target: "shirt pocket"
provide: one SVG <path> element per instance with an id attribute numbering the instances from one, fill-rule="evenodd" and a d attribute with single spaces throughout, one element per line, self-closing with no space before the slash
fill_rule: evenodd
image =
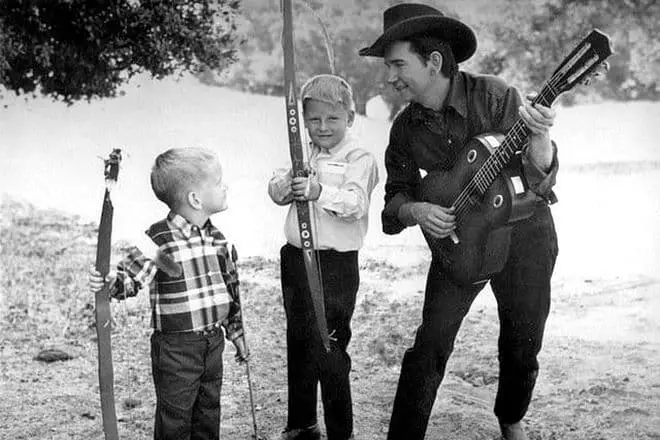
<path id="1" fill-rule="evenodd" d="M 318 164 L 317 171 L 319 175 L 319 181 L 323 184 L 335 187 L 339 187 L 343 184 L 348 164 L 344 162 L 329 161 Z"/>

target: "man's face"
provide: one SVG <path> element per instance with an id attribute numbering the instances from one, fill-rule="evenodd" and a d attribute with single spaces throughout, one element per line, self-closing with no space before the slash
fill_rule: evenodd
<path id="1" fill-rule="evenodd" d="M 389 46 L 385 53 L 384 62 L 388 70 L 388 83 L 392 85 L 397 92 L 400 93 L 405 100 L 416 101 L 420 101 L 425 94 L 430 91 L 432 75 L 430 63 L 424 62 L 420 56 L 413 52 L 409 42 L 400 41 L 396 41 Z"/>

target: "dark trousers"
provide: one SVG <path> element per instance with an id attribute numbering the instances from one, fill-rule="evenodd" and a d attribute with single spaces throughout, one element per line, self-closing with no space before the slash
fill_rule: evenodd
<path id="1" fill-rule="evenodd" d="M 529 405 L 539 368 L 537 356 L 541 348 L 544 329 L 550 306 L 550 281 L 557 254 L 557 241 L 553 221 L 548 206 L 538 207 L 533 217 L 517 224 L 512 233 L 510 256 L 503 270 L 490 280 L 498 306 L 500 329 L 498 345 L 499 353 L 499 384 L 495 404 L 495 413 L 501 423 L 515 423 L 522 419 Z M 422 320 L 413 345 L 404 355 L 388 435 L 388 440 L 423 440 L 436 394 L 444 375 L 447 361 L 453 349 L 456 334 L 473 301 L 484 285 L 458 286 L 443 272 L 439 261 L 433 259 L 428 274 Z"/>
<path id="2" fill-rule="evenodd" d="M 155 418 L 154 440 L 218 440 L 220 433 L 220 399 L 223 369 L 222 358 L 225 343 L 222 328 L 207 335 L 201 335 L 192 332 L 180 333 L 169 333 L 153 332 L 151 339 L 152 372 L 157 399 Z"/>
<path id="3" fill-rule="evenodd" d="M 317 388 L 320 381 L 326 429 L 329 440 L 346 440 L 351 436 L 353 429 L 353 416 L 349 377 L 351 360 L 346 350 L 351 337 L 350 321 L 354 310 L 359 282 L 358 251 L 340 252 L 329 250 L 319 251 L 320 263 L 324 292 L 324 300 L 328 330 L 331 335 L 331 350 L 327 353 L 323 347 L 317 327 L 301 249 L 287 244 L 281 250 L 281 275 L 283 296 L 287 322 L 288 419 L 287 427 L 291 429 L 307 427 L 317 422 Z"/>

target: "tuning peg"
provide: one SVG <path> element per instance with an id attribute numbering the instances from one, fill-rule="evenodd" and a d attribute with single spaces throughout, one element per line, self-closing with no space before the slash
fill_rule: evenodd
<path id="1" fill-rule="evenodd" d="M 593 79 L 602 76 L 604 76 L 609 69 L 609 64 L 606 60 L 593 69 L 594 70 L 583 78 L 580 82 L 582 85 L 587 86 L 590 84 Z"/>

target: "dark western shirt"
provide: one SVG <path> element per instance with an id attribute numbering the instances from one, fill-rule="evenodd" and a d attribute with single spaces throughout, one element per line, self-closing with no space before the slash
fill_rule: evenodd
<path id="1" fill-rule="evenodd" d="M 151 226 L 146 232 L 161 252 L 180 268 L 178 275 L 169 275 L 158 267 L 154 260 L 145 256 L 139 249 L 133 247 L 128 254 L 118 265 L 118 274 L 113 297 L 120 298 L 133 295 L 143 286 L 149 286 L 153 328 L 164 333 L 206 330 L 219 325 L 225 327 L 228 339 L 233 340 L 243 334 L 238 289 L 239 280 L 234 262 L 227 241 L 221 232 L 208 221 L 201 229 L 175 213 L 170 213 L 167 218 Z"/>
<path id="2" fill-rule="evenodd" d="M 445 103 L 438 112 L 416 103 L 411 103 L 397 116 L 391 128 L 389 144 L 384 155 L 387 177 L 385 188 L 385 206 L 382 213 L 383 231 L 387 234 L 397 234 L 406 227 L 398 218 L 399 208 L 405 203 L 417 201 L 418 189 L 422 178 L 421 171 L 450 170 L 456 161 L 457 154 L 472 137 L 488 132 L 506 133 L 519 119 L 518 109 L 522 104 L 522 99 L 516 89 L 507 85 L 497 77 L 485 75 L 476 75 L 461 71 L 452 79 Z M 558 167 L 556 147 L 553 142 L 554 153 L 550 170 L 546 173 L 528 159 L 524 149 L 522 156 L 523 172 L 531 190 L 547 203 L 553 203 L 557 200 L 552 188 L 555 184 Z"/>

